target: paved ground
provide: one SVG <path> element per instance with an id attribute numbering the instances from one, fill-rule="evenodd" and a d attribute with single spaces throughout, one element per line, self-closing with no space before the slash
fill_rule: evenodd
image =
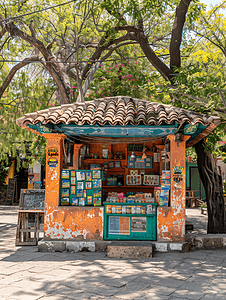
<path id="1" fill-rule="evenodd" d="M 109 299 L 113 300 L 128 299 L 174 300 L 189 299 L 226 299 L 226 251 L 222 250 L 213 251 L 203 250 L 186 253 L 156 253 L 152 259 L 134 260 L 122 260 L 108 259 L 105 253 L 37 253 L 37 247 L 14 247 L 17 216 L 17 207 L 0 206 L 0 299 L 10 299 L 31 300 L 35 299 L 48 300 L 73 299 Z"/>
<path id="2" fill-rule="evenodd" d="M 201 208 L 187 208 L 186 211 L 186 221 L 193 224 L 194 226 L 194 232 L 193 230 L 190 234 L 194 236 L 199 235 L 199 236 L 208 234 L 207 233 L 207 226 L 208 216 L 206 215 L 201 215 Z"/>

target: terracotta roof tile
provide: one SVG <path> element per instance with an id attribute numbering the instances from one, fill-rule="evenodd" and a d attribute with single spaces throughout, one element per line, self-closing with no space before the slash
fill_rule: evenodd
<path id="1" fill-rule="evenodd" d="M 134 125 L 144 124 L 145 125 L 152 125 L 171 124 L 176 122 L 180 125 L 187 121 L 192 125 L 199 123 L 206 125 L 213 123 L 216 125 L 220 124 L 220 118 L 214 116 L 210 116 L 194 112 L 164 104 L 131 98 L 122 96 L 112 97 L 100 99 L 79 104 L 74 103 L 62 105 L 58 107 L 54 107 L 25 115 L 21 118 L 17 120 L 17 124 L 21 126 L 29 124 L 36 124 L 40 122 L 44 124 L 50 123 L 57 124 L 61 123 L 66 124 L 73 124 L 80 125 L 87 124 L 92 125 L 97 124 L 101 125 L 108 124 L 114 126 L 118 124 L 124 126 L 129 124 Z"/>

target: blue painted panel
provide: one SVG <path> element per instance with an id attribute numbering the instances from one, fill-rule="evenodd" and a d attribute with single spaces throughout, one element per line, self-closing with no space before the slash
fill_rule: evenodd
<path id="1" fill-rule="evenodd" d="M 35 125 L 31 125 L 29 124 L 26 126 L 32 129 L 35 130 L 40 133 L 52 133 L 52 130 L 48 128 L 40 123 L 39 123 Z"/>
<path id="2" fill-rule="evenodd" d="M 159 126 L 132 126 L 134 127 L 128 126 L 123 127 L 115 126 L 110 127 L 108 126 L 100 127 L 80 126 L 82 127 L 70 125 L 62 125 L 61 124 L 60 129 L 64 134 L 72 136 L 84 136 L 86 135 L 91 136 L 118 137 L 145 137 L 149 136 L 156 137 L 160 137 L 165 136 L 169 134 L 174 134 L 177 130 L 177 129 L 176 125 L 172 125 L 168 126 L 167 125 Z"/>

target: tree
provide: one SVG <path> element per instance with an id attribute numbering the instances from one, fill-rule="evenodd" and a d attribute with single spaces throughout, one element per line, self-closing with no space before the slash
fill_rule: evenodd
<path id="1" fill-rule="evenodd" d="M 44 10 L 41 21 L 37 14 L 29 15 L 23 18 L 7 19 L 6 10 L 11 16 L 15 15 L 17 9 L 22 13 L 29 9 L 30 1 L 19 4 L 15 1 L 13 8 L 2 9 L 0 25 L 2 29 L 0 35 L 3 40 L 3 46 L 9 45 L 15 49 L 15 40 L 19 45 L 19 49 L 29 56 L 13 67 L 0 89 L 0 98 L 8 86 L 16 71 L 31 62 L 38 62 L 48 73 L 56 84 L 60 103 L 70 103 L 73 99 L 72 85 L 78 87 L 79 93 L 76 101 L 80 102 L 84 100 L 84 96 L 92 82 L 95 73 L 107 58 L 115 51 L 119 57 L 123 57 L 122 49 L 131 44 L 139 44 L 142 53 L 161 76 L 173 88 L 181 86 L 179 81 L 181 70 L 189 80 L 186 65 L 182 59 L 183 51 L 188 52 L 186 47 L 189 43 L 185 29 L 192 30 L 192 24 L 200 17 L 203 7 L 198 0 L 165 1 L 161 0 L 154 0 L 150 1 L 144 0 L 137 1 L 113 0 L 89 0 L 85 1 L 74 1 L 67 5 L 67 10 L 64 5 L 51 8 L 51 16 Z M 221 214 L 220 219 L 218 214 L 224 202 L 222 191 L 215 190 L 221 186 L 220 179 L 211 156 L 205 149 L 205 143 L 200 141 L 196 148 L 199 162 L 202 155 L 205 160 L 206 164 L 213 174 L 212 179 L 209 179 L 207 172 L 203 172 L 201 177 L 205 184 L 211 185 L 211 192 L 206 191 L 209 217 L 214 222 L 209 222 L 208 232 L 217 233 L 224 233 L 224 210 Z M 192 90 L 185 105 L 179 88 L 170 94 L 175 104 L 190 106 L 190 99 L 196 100 Z M 154 96 L 156 100 L 161 93 L 158 86 Z M 10 57 L 20 57 L 20 51 L 15 51 Z M 8 52 L 4 51 L 4 57 L 8 57 Z M 217 94 L 223 99 L 221 91 Z M 208 107 L 207 111 L 211 113 L 211 108 Z M 42 3 L 50 5 L 49 1 Z M 35 9 L 43 8 L 37 5 Z M 215 222 L 218 217 L 221 222 Z M 52 0 L 51 5 L 56 3 Z M 68 79 L 72 77 L 72 82 Z M 217 199 L 213 197 L 217 194 Z"/>
<path id="2" fill-rule="evenodd" d="M 174 22 L 172 28 L 169 49 L 170 62 L 169 66 L 159 58 L 149 44 L 148 26 L 145 22 L 146 7 L 144 3 L 133 2 L 130 9 L 126 7 L 124 1 L 104 1 L 101 6 L 117 21 L 116 30 L 125 30 L 129 36 L 130 40 L 134 40 L 139 43 L 140 46 L 149 61 L 163 77 L 173 87 L 178 87 L 178 71 L 185 67 L 181 62 L 181 46 L 185 21 L 187 20 L 188 25 L 192 25 L 192 20 L 198 16 L 201 8 L 198 2 L 188 0 L 184 1 L 180 1 L 176 8 L 175 13 Z M 200 141 L 195 147 L 198 158 L 198 163 L 200 175 L 206 191 L 208 214 L 208 233 L 223 233 L 225 230 L 224 201 L 221 176 L 219 174 L 215 163 L 212 157 L 205 147 L 205 141 Z M 184 94 L 185 97 L 190 96 L 185 102 L 187 107 L 190 106 L 190 99 L 197 100 L 192 90 L 190 94 Z M 179 88 L 174 94 L 173 100 L 177 95 L 177 101 L 174 101 L 175 104 L 179 103 L 180 107 L 182 104 L 180 90 Z M 224 100 L 224 96 L 221 89 L 217 92 L 223 102 Z M 222 110 L 217 96 L 218 105 L 218 110 Z M 211 97 L 212 107 L 215 99 Z M 184 73 L 187 80 L 188 78 L 188 74 Z M 211 112 L 211 110 L 207 106 L 207 111 Z M 129 23 L 130 19 L 133 21 Z M 200 81 L 196 79 L 199 84 Z M 127 17 L 128 14 L 130 18 Z"/>

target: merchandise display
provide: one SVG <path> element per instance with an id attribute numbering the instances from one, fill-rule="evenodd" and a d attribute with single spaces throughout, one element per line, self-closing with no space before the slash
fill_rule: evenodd
<path id="1" fill-rule="evenodd" d="M 146 185 L 159 185 L 159 175 L 144 175 L 143 180 L 143 184 Z"/>
<path id="2" fill-rule="evenodd" d="M 61 190 L 60 205 L 84 206 L 87 205 L 102 206 L 102 170 L 61 170 Z"/>
<path id="3" fill-rule="evenodd" d="M 108 202 L 104 202 L 105 209 L 104 212 L 104 238 L 108 240 L 156 240 L 157 225 L 157 214 L 156 203 L 148 204 L 150 203 L 143 203 L 142 205 L 139 203 L 134 203 L 131 205 L 126 205 L 129 203 L 121 203 L 109 204 Z M 124 198 L 121 194 L 118 198 Z"/>
<path id="4" fill-rule="evenodd" d="M 170 171 L 163 170 L 162 173 L 161 188 L 159 200 L 159 206 L 167 206 L 169 205 L 169 201 L 170 183 Z"/>
<path id="5" fill-rule="evenodd" d="M 107 198 L 106 197 L 106 202 L 115 203 L 154 203 L 154 197 L 152 197 L 152 193 L 146 193 L 138 192 L 134 194 L 132 193 L 126 193 L 128 194 L 113 192 L 109 192 Z"/>
<path id="6" fill-rule="evenodd" d="M 160 150 L 152 145 L 148 149 L 143 145 L 129 145 L 121 152 L 119 146 L 106 144 L 99 147 L 91 147 L 89 151 L 82 154 L 80 162 L 80 166 L 81 170 L 62 170 L 61 175 L 60 204 L 80 207 L 89 206 L 104 206 L 104 239 L 115 240 L 156 240 L 157 228 L 157 206 L 169 206 L 170 184 L 170 171 L 162 170 Z"/>

